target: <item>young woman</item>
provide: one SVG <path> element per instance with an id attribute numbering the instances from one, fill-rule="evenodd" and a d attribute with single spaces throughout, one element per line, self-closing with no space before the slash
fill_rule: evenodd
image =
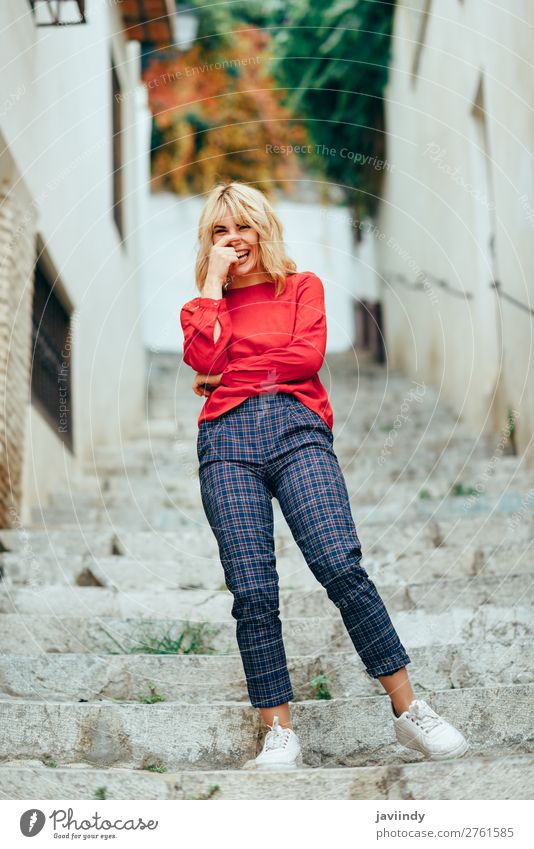
<path id="1" fill-rule="evenodd" d="M 280 222 L 262 192 L 235 181 L 211 189 L 200 217 L 196 283 L 200 294 L 181 307 L 180 320 L 184 335 L 184 362 L 196 371 L 192 389 L 206 400 L 200 414 L 197 447 L 202 505 L 217 541 L 227 586 L 234 598 L 232 611 L 251 704 L 259 709 L 268 732 L 256 763 L 258 769 L 294 769 L 301 751 L 288 704 L 293 698 L 279 618 L 278 576 L 275 561 L 272 498 L 276 498 L 307 564 L 336 606 L 369 676 L 378 679 L 391 700 L 392 718 L 398 742 L 437 760 L 462 755 L 469 747 L 463 735 L 414 694 L 405 666 L 411 661 L 395 630 L 378 591 L 361 564 L 361 546 L 351 512 L 347 488 L 333 446 L 333 411 L 318 375 L 326 350 L 326 324 L 323 283 L 312 271 L 299 272 L 285 253 Z"/>

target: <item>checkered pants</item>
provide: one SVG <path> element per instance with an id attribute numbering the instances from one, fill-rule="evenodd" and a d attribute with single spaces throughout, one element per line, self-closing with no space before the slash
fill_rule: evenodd
<path id="1" fill-rule="evenodd" d="M 282 513 L 310 569 L 340 611 L 345 626 L 368 674 L 374 678 L 392 673 L 410 662 L 375 586 L 361 565 L 361 546 L 351 512 L 347 489 L 333 446 L 333 433 L 320 417 L 290 393 L 264 393 L 250 397 L 215 420 L 200 423 L 197 444 L 201 497 L 206 516 L 215 536 L 227 586 L 233 596 L 232 616 L 237 620 L 236 633 L 251 703 L 255 707 L 274 707 L 293 699 L 279 615 L 279 595 L 274 543 L 273 496 L 278 500 Z"/>

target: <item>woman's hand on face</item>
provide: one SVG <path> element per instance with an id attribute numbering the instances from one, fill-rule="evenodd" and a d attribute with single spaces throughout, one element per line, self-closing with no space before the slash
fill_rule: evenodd
<path id="1" fill-rule="evenodd" d="M 225 234 L 214 244 L 210 250 L 206 280 L 217 280 L 222 285 L 226 280 L 230 266 L 238 260 L 238 255 L 236 251 L 233 247 L 227 244 L 236 237 L 230 234 Z"/>
<path id="2" fill-rule="evenodd" d="M 194 392 L 201 397 L 208 397 L 214 389 L 219 385 L 222 377 L 222 373 L 217 375 L 207 375 L 200 373 L 196 373 L 192 387 Z"/>

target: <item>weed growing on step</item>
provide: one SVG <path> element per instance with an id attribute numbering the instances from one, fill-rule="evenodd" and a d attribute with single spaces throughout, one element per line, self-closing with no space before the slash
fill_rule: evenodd
<path id="1" fill-rule="evenodd" d="M 167 699 L 159 693 L 157 693 L 155 684 L 149 684 L 149 694 L 138 693 L 138 702 L 145 704 L 152 704 L 165 701 Z"/>
<path id="2" fill-rule="evenodd" d="M 130 650 L 131 653 L 166 654 L 215 654 L 215 649 L 208 644 L 208 640 L 217 634 L 217 630 L 209 627 L 206 623 L 195 624 L 187 623 L 181 633 L 176 637 L 172 637 L 168 631 L 162 636 L 145 636 L 144 642 Z"/>
<path id="3" fill-rule="evenodd" d="M 155 634 L 143 634 L 136 646 L 125 646 L 99 622 L 98 626 L 118 647 L 120 651 L 113 651 L 109 649 L 103 649 L 109 654 L 132 654 L 136 653 L 147 654 L 216 654 L 216 649 L 208 645 L 208 641 L 219 633 L 219 629 L 204 623 L 186 623 L 183 631 L 176 637 L 172 637 L 168 629 L 162 636 Z M 155 627 L 154 623 L 150 623 L 151 627 Z"/>
<path id="4" fill-rule="evenodd" d="M 144 770 L 156 773 L 163 773 L 167 772 L 167 768 L 163 764 L 159 763 L 155 763 L 153 764 L 149 764 L 143 768 Z"/>
<path id="5" fill-rule="evenodd" d="M 320 674 L 311 679 L 310 684 L 315 692 L 314 698 L 318 700 L 328 700 L 332 698 L 329 688 L 329 683 L 327 678 L 324 674 Z"/>
<path id="6" fill-rule="evenodd" d="M 474 487 L 465 485 L 461 482 L 455 482 L 451 487 L 450 491 L 452 495 L 457 497 L 464 496 L 474 496 L 478 495 L 477 491 Z"/>
<path id="7" fill-rule="evenodd" d="M 198 800 L 209 800 L 213 798 L 220 789 L 220 785 L 212 785 L 205 792 L 193 797 L 188 797 L 189 799 Z"/>
<path id="8" fill-rule="evenodd" d="M 45 765 L 50 768 L 57 768 L 57 762 L 53 760 L 49 760 L 51 761 L 45 762 Z"/>
<path id="9" fill-rule="evenodd" d="M 519 414 L 509 406 L 507 409 L 507 428 L 509 441 L 511 452 L 514 456 L 518 454 L 516 439 L 516 416 Z"/>
<path id="10" fill-rule="evenodd" d="M 421 489 L 419 492 L 419 498 L 424 500 L 429 499 L 431 498 L 431 494 L 429 490 L 427 489 Z"/>
<path id="11" fill-rule="evenodd" d="M 96 790 L 93 798 L 99 800 L 106 800 L 107 798 L 107 789 L 105 786 L 101 786 L 96 789 Z"/>

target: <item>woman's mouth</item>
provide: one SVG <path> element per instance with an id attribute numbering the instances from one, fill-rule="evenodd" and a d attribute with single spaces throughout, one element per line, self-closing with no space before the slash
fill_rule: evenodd
<path id="1" fill-rule="evenodd" d="M 246 250 L 248 251 L 236 251 L 236 252 L 238 256 L 238 262 L 244 262 L 249 257 L 250 253 L 250 251 Z"/>

